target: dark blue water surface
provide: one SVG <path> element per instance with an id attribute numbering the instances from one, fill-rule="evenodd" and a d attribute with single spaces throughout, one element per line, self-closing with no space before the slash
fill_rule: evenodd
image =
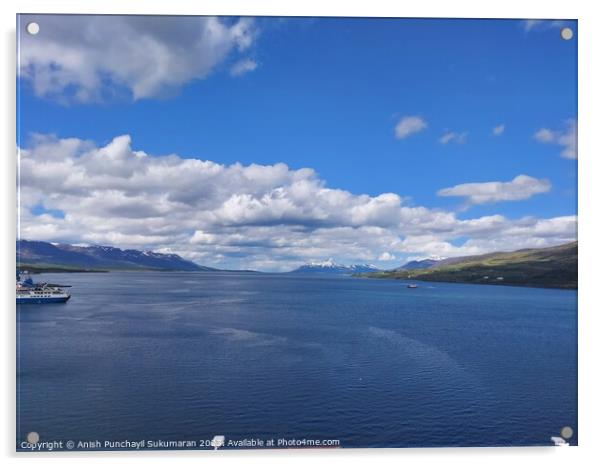
<path id="1" fill-rule="evenodd" d="M 575 432 L 569 443 L 577 443 L 577 296 L 575 291 L 477 285 L 421 283 L 418 289 L 409 289 L 399 281 L 240 273 L 140 273 L 46 274 L 36 279 L 73 284 L 71 300 L 65 304 L 19 306 L 18 313 L 18 375 L 17 425 L 18 447 L 29 431 L 39 432 L 41 440 L 200 440 L 223 434 L 228 439 L 259 438 L 338 439 L 342 447 L 393 447 L 509 445 L 551 445 L 550 438 L 569 425 Z"/>

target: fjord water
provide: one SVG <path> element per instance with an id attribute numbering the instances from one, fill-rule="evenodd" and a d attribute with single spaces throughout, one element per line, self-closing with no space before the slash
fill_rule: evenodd
<path id="1" fill-rule="evenodd" d="M 396 447 L 512 445 L 551 445 L 550 436 L 557 436 L 565 425 L 576 432 L 570 443 L 577 443 L 577 300 L 576 291 L 478 285 L 423 283 L 415 290 L 398 281 L 248 273 L 140 273 L 45 274 L 35 280 L 73 284 L 71 300 L 66 304 L 18 306 L 17 431 L 18 445 L 31 430 L 39 433 L 41 440 L 197 440 L 225 434 L 226 439 L 260 438 L 339 439 L 342 447 Z"/>

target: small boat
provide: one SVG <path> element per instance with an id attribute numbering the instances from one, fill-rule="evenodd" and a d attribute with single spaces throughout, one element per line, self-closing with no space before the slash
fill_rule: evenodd
<path id="1" fill-rule="evenodd" d="M 37 304 L 50 303 L 64 303 L 70 299 L 71 295 L 62 289 L 71 286 L 46 283 L 34 283 L 31 277 L 21 281 L 19 275 L 17 275 L 16 290 L 16 304 L 26 304 L 33 303 Z"/>
<path id="2" fill-rule="evenodd" d="M 409 284 L 408 283 L 407 288 L 413 289 L 418 288 L 418 285 L 414 284 Z"/>

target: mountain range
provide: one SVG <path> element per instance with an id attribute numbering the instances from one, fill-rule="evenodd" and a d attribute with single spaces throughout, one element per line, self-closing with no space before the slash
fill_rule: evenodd
<path id="1" fill-rule="evenodd" d="M 416 260 L 410 261 L 395 270 L 399 271 L 400 270 L 414 270 L 431 268 L 441 262 L 441 259 L 434 259 L 430 258 L 428 259 L 420 260 Z"/>
<path id="2" fill-rule="evenodd" d="M 379 271 L 379 269 L 372 265 L 366 264 L 345 265 L 336 263 L 331 259 L 319 262 L 312 262 L 305 264 L 288 273 L 303 274 L 318 274 L 341 275 L 349 275 Z"/>
<path id="3" fill-rule="evenodd" d="M 577 260 L 578 246 L 577 241 L 553 247 L 534 249 L 524 249 L 512 252 L 499 252 L 480 255 L 441 259 L 432 258 L 416 261 L 411 261 L 396 269 L 384 271 L 368 264 L 343 265 L 335 262 L 331 259 L 320 262 L 311 262 L 287 273 L 296 274 L 335 275 L 353 275 L 371 278 L 405 279 L 431 281 L 566 288 L 577 288 Z M 218 270 L 186 260 L 176 254 L 166 254 L 105 246 L 79 246 L 38 241 L 18 240 L 16 246 L 17 265 L 20 270 L 39 271 L 95 271 L 128 270 L 196 271 L 214 271 Z"/>
<path id="4" fill-rule="evenodd" d="M 198 265 L 175 254 L 164 254 L 148 251 L 142 251 L 130 249 L 123 250 L 118 248 L 105 246 L 77 246 L 66 244 L 57 244 L 39 241 L 18 240 L 16 246 L 16 258 L 19 269 L 34 271 L 75 271 L 146 270 L 187 271 L 210 271 L 217 270 L 211 268 Z"/>
<path id="5" fill-rule="evenodd" d="M 481 255 L 452 258 L 442 260 L 426 268 L 400 269 L 365 274 L 361 275 L 370 278 L 383 278 L 419 280 L 439 282 L 451 282 L 542 287 L 561 288 L 577 288 L 578 242 L 572 242 L 558 246 L 543 248 L 518 250 L 513 252 L 498 252 Z"/>

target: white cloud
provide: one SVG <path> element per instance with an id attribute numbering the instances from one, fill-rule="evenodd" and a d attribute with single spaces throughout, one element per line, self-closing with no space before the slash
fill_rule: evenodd
<path id="1" fill-rule="evenodd" d="M 539 248 L 576 240 L 577 216 L 566 216 L 547 219 L 539 219 L 531 217 L 527 217 L 513 222 L 500 216 L 494 216 L 490 218 L 485 217 L 480 222 L 484 230 L 480 233 L 470 232 L 469 228 L 465 233 L 473 236 L 460 246 L 456 246 L 441 236 L 426 234 L 406 237 L 402 242 L 398 250 L 405 253 L 414 254 L 418 251 L 424 256 L 455 257 L 480 254 L 496 251 L 512 251 L 527 248 Z"/>
<path id="2" fill-rule="evenodd" d="M 523 21 L 523 26 L 526 31 L 530 31 L 531 30 L 535 27 L 542 22 L 542 20 L 530 19 Z"/>
<path id="3" fill-rule="evenodd" d="M 534 134 L 534 138 L 539 142 L 544 143 L 549 143 L 554 142 L 555 138 L 555 135 L 553 131 L 547 128 L 543 128 L 539 130 Z"/>
<path id="4" fill-rule="evenodd" d="M 504 201 L 512 201 L 528 199 L 534 195 L 550 191 L 551 185 L 548 180 L 542 179 L 538 179 L 525 175 L 519 175 L 511 181 L 507 182 L 499 182 L 469 183 L 457 185 L 452 187 L 439 190 L 437 194 L 441 196 L 465 197 L 468 202 L 472 204 L 480 204 Z"/>
<path id="5" fill-rule="evenodd" d="M 379 261 L 392 261 L 396 259 L 396 256 L 388 252 L 383 252 L 378 258 Z"/>
<path id="6" fill-rule="evenodd" d="M 492 130 L 493 135 L 498 136 L 504 133 L 505 129 L 505 124 L 502 124 L 495 126 Z"/>
<path id="7" fill-rule="evenodd" d="M 19 75 L 30 82 L 36 95 L 54 98 L 64 101 L 89 102 L 109 99 L 120 93 L 130 93 L 134 99 L 161 97 L 174 91 L 189 81 L 206 78 L 231 52 L 247 50 L 254 41 L 256 30 L 253 20 L 248 18 L 233 20 L 212 17 L 150 16 L 26 15 L 20 19 L 22 25 L 34 20 L 40 24 L 40 33 L 36 36 L 20 33 L 19 56 Z"/>
<path id="8" fill-rule="evenodd" d="M 526 218 L 511 221 L 500 214 L 461 220 L 452 212 L 410 205 L 398 194 L 388 193 L 372 196 L 330 188 L 309 168 L 293 169 L 282 163 L 271 165 L 223 165 L 210 161 L 174 155 L 154 156 L 132 149 L 129 135 L 120 136 L 103 146 L 75 138 L 61 139 L 46 135 L 35 135 L 28 147 L 20 149 L 20 238 L 77 243 L 92 243 L 173 252 L 200 263 L 216 267 L 285 270 L 311 259 L 331 257 L 339 263 L 380 262 L 383 267 L 390 267 L 394 255 L 402 263 L 405 256 L 453 256 L 532 246 L 557 244 L 575 239 L 576 217 L 564 217 L 548 219 Z M 31 209 L 38 205 L 64 212 L 64 218 L 48 214 L 33 215 Z M 454 243 L 460 238 L 470 238 L 459 246 Z"/>
<path id="9" fill-rule="evenodd" d="M 561 156 L 568 159 L 577 159 L 577 126 L 576 121 L 571 119 L 566 122 L 564 129 L 555 131 L 548 128 L 540 128 L 534 135 L 535 140 L 541 143 L 558 145 L 562 147 Z"/>
<path id="10" fill-rule="evenodd" d="M 443 134 L 439 140 L 440 144 L 447 144 L 451 142 L 455 142 L 461 144 L 465 143 L 468 133 L 466 132 L 459 133 L 448 131 Z"/>
<path id="11" fill-rule="evenodd" d="M 563 26 L 564 22 L 560 20 L 554 20 L 532 19 L 527 19 L 522 22 L 523 27 L 526 32 L 529 32 L 533 30 L 539 30 L 559 28 Z"/>
<path id="12" fill-rule="evenodd" d="M 418 116 L 405 116 L 401 117 L 395 127 L 395 137 L 398 139 L 403 139 L 413 134 L 421 131 L 427 128 L 428 124 L 424 119 Z"/>
<path id="13" fill-rule="evenodd" d="M 229 73 L 233 76 L 240 76 L 249 72 L 254 71 L 258 67 L 258 63 L 251 59 L 248 58 L 237 61 L 231 68 Z"/>

